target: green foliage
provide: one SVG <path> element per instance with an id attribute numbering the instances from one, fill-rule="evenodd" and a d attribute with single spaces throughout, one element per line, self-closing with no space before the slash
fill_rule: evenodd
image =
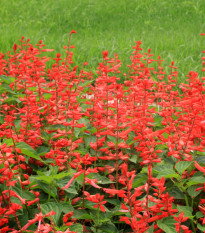
<path id="1" fill-rule="evenodd" d="M 176 222 L 173 217 L 169 216 L 171 217 L 163 218 L 162 220 L 158 220 L 157 223 L 157 224 L 161 230 L 162 229 L 164 232 L 169 233 L 177 233 L 177 232 L 175 228 L 175 224 Z"/>

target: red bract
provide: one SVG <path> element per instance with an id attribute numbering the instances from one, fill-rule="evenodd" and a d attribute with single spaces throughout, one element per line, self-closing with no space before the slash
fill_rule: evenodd
<path id="1" fill-rule="evenodd" d="M 92 195 L 91 195 L 87 192 L 85 192 L 86 198 L 87 200 L 92 202 L 97 203 L 97 204 L 92 207 L 97 208 L 101 208 L 99 209 L 103 212 L 105 212 L 105 207 L 103 205 L 107 203 L 107 201 L 103 201 L 104 197 L 104 195 L 100 196 L 100 194 Z"/>

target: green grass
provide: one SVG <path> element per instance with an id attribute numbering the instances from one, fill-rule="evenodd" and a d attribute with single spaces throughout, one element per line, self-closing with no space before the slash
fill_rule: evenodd
<path id="1" fill-rule="evenodd" d="M 75 65 L 81 65 L 83 62 L 88 61 L 90 69 L 97 66 L 102 60 L 102 50 L 108 50 L 111 57 L 114 53 L 119 53 L 119 57 L 125 64 L 122 71 L 126 71 L 126 64 L 129 63 L 132 52 L 132 48 L 137 40 L 142 40 L 145 52 L 149 47 L 156 56 L 160 55 L 165 60 L 163 65 L 169 65 L 172 60 L 174 60 L 179 72 L 182 81 L 185 75 L 191 70 L 201 71 L 201 52 L 205 47 L 205 37 L 200 37 L 200 33 L 205 32 L 205 0 L 115 0 L 11 0 L 1 0 L 0 5 L 0 51 L 4 53 L 11 50 L 12 46 L 23 36 L 31 39 L 31 43 L 36 44 L 41 38 L 47 47 L 55 49 L 55 53 L 48 54 L 54 57 L 57 52 L 64 54 L 62 47 L 67 44 L 69 33 L 73 28 L 78 33 L 73 35 L 72 42 L 76 47 L 74 50 L 74 59 Z"/>

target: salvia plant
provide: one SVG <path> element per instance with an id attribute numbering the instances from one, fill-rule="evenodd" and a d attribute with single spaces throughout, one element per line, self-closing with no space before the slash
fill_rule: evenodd
<path id="1" fill-rule="evenodd" d="M 150 49 L 146 53 L 142 52 L 141 41 L 136 41 L 126 75 L 120 72 L 121 62 L 116 53 L 113 58 L 109 58 L 108 51 L 103 51 L 102 60 L 94 72 L 89 71 L 87 62 L 83 63 L 81 71 L 74 63 L 71 41 L 72 34 L 77 33 L 72 29 L 64 55 L 57 53 L 52 66 L 47 69 L 47 63 L 50 58 L 44 55 L 53 50 L 46 48 L 42 41 L 34 46 L 22 36 L 19 45 L 15 44 L 12 51 L 5 54 L 0 53 L 0 198 L 0 232 L 26 233 L 24 232 L 49 233 L 93 232 L 122 233 L 130 232 L 139 233 L 180 233 L 205 232 L 205 94 L 204 77 L 199 77 L 198 72 L 190 71 L 184 83 L 180 83 L 176 67 L 173 61 L 169 67 L 171 72 L 166 73 L 160 55 L 156 60 Z M 205 71 L 205 58 L 202 56 L 203 70 Z"/>

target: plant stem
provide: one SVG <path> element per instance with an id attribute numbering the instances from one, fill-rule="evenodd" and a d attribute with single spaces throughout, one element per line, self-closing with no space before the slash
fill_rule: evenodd
<path id="1" fill-rule="evenodd" d="M 196 233 L 196 232 L 193 220 L 191 219 L 190 218 L 191 224 L 191 226 L 194 233 Z M 187 195 L 184 193 L 185 200 L 186 206 L 189 206 L 189 203 Z"/>

